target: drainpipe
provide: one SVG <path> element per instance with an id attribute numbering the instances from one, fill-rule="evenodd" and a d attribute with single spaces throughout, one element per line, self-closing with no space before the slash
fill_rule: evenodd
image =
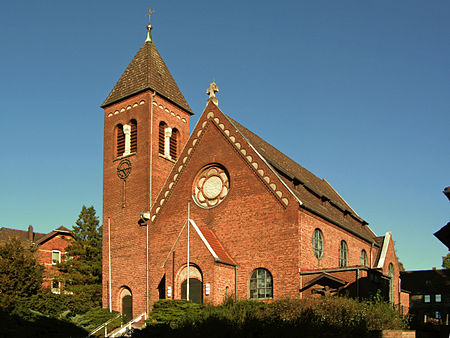
<path id="1" fill-rule="evenodd" d="M 111 244 L 110 225 L 110 217 L 108 217 L 108 260 L 109 268 L 108 266 L 109 274 L 109 311 L 112 312 L 112 299 L 111 280 L 111 248 L 110 242 Z"/>
<path id="2" fill-rule="evenodd" d="M 154 91 L 151 97 L 150 108 L 150 164 L 149 173 L 149 211 L 151 211 L 152 205 L 152 174 L 153 152 L 153 101 L 157 91 Z M 147 316 L 149 313 L 149 223 L 151 222 L 151 218 L 147 221 L 146 232 L 146 310 Z"/>
<path id="3" fill-rule="evenodd" d="M 372 241 L 370 251 L 370 267 L 372 270 L 373 266 L 373 255 L 372 251 L 373 251 L 374 244 Z"/>
<path id="4" fill-rule="evenodd" d="M 356 271 L 356 287 L 357 297 L 359 300 L 359 292 L 360 294 L 359 289 L 359 268 L 357 268 Z"/>
<path id="5" fill-rule="evenodd" d="M 301 269 L 300 265 L 301 265 L 302 245 L 302 216 L 304 215 L 300 214 L 300 239 L 299 248 L 300 252 L 299 257 L 299 264 L 298 268 L 300 276 L 300 290 L 302 290 L 303 286 L 303 278 L 301 273 Z M 304 298 L 303 297 L 303 293 L 304 292 L 300 291 L 300 299 Z"/>
<path id="6" fill-rule="evenodd" d="M 237 265 L 235 265 L 235 300 L 237 303 Z"/>

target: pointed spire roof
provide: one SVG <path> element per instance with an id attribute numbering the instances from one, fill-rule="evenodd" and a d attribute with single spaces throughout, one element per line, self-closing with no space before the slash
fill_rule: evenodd
<path id="1" fill-rule="evenodd" d="M 160 95 L 166 98 L 188 112 L 193 114 L 188 104 L 156 48 L 151 38 L 147 37 L 146 41 L 130 63 L 102 105 L 103 108 L 118 101 L 126 98 L 145 90 L 150 90 L 155 91 Z"/>

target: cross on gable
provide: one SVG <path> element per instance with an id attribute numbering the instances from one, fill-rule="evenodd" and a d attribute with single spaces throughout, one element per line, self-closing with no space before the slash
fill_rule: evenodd
<path id="1" fill-rule="evenodd" d="M 208 104 L 211 100 L 214 104 L 218 105 L 218 100 L 215 94 L 215 93 L 219 91 L 219 87 L 217 86 L 215 82 L 212 82 L 209 87 L 206 91 L 206 92 L 209 96 L 208 101 L 207 99 Z"/>

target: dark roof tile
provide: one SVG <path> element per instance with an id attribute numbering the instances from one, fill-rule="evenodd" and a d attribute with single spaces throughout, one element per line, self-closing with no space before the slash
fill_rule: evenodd
<path id="1" fill-rule="evenodd" d="M 128 66 L 102 105 L 104 107 L 135 94 L 148 89 L 153 90 L 165 97 L 188 112 L 192 114 L 191 110 L 188 104 L 156 48 L 152 42 L 145 42 Z"/>

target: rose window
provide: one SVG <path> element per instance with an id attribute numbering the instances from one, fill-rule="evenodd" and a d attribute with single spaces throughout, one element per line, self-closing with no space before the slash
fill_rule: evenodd
<path id="1" fill-rule="evenodd" d="M 201 207 L 210 208 L 214 207 L 221 203 L 228 193 L 229 189 L 229 177 L 224 167 L 215 164 L 202 169 L 197 176 L 194 182 L 193 191 L 193 196 L 196 203 Z"/>

